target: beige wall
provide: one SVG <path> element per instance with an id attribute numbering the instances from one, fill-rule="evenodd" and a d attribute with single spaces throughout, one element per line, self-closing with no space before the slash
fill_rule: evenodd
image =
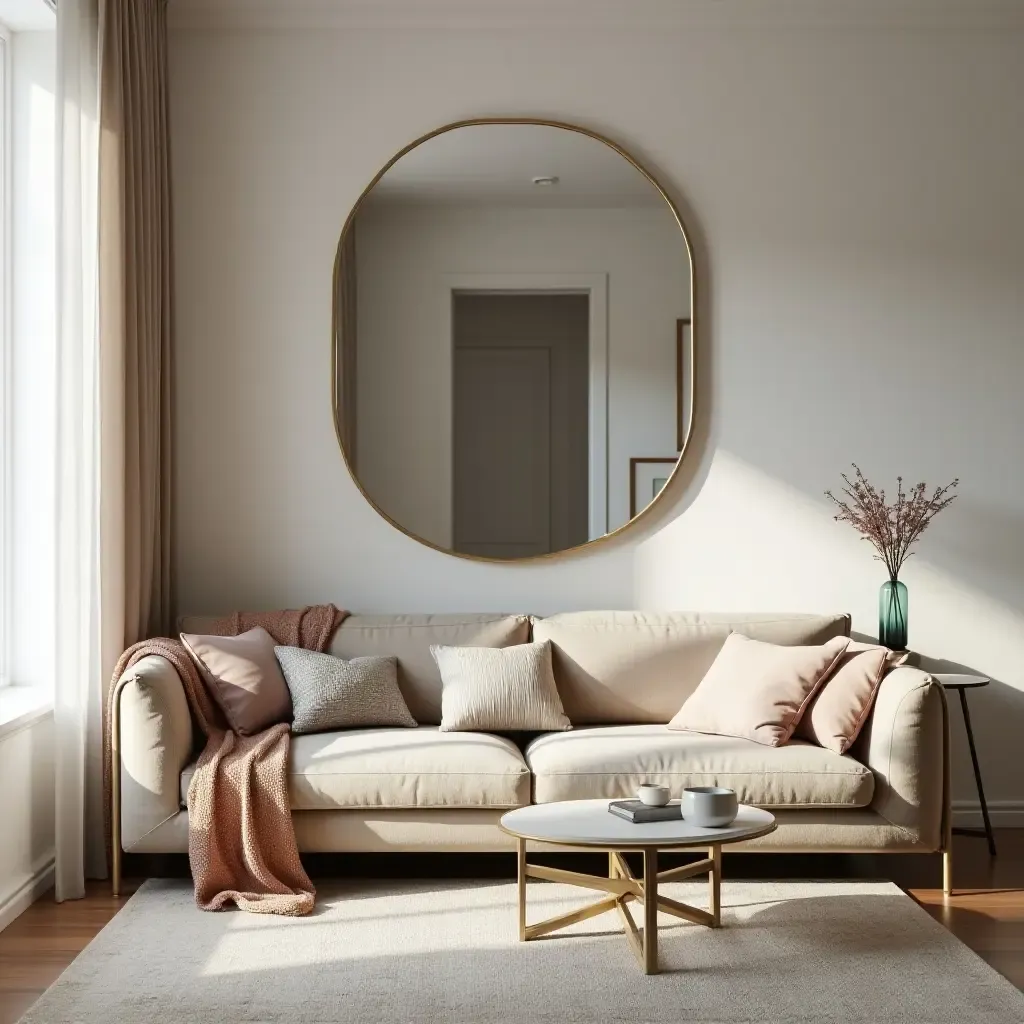
<path id="1" fill-rule="evenodd" d="M 911 590 L 911 643 L 931 655 L 994 674 L 1000 682 L 976 699 L 977 723 L 992 796 L 1008 815 L 1024 806 L 1018 742 L 1024 731 L 1024 481 L 1021 469 L 1024 291 L 1024 141 L 1018 128 L 1024 81 L 1024 11 L 1018 4 L 895 0 L 823 5 L 812 0 L 618 3 L 460 3 L 367 5 L 341 2 L 303 20 L 304 3 L 290 4 L 288 33 L 264 5 L 248 5 L 265 29 L 246 31 L 217 9 L 179 0 L 172 50 L 179 359 L 178 572 L 181 606 L 197 611 L 331 599 L 363 610 L 619 608 L 639 604 L 852 609 L 858 630 L 873 633 L 878 571 L 867 551 L 833 523 L 821 493 L 854 458 L 874 479 L 963 480 L 960 500 L 929 532 L 906 579 Z M 450 560 L 398 535 L 361 500 L 338 455 L 329 403 L 331 269 L 340 228 L 351 205 L 381 164 L 406 142 L 443 122 L 485 114 L 533 114 L 582 122 L 636 150 L 684 204 L 698 240 L 702 442 L 693 450 L 690 475 L 645 524 L 594 553 L 534 566 L 499 567 Z M 957 796 L 971 796 L 961 757 Z"/>

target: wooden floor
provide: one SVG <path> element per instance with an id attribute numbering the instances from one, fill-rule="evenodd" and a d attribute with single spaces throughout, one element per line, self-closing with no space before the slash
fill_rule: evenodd
<path id="1" fill-rule="evenodd" d="M 928 912 L 1011 981 L 1024 991 L 1024 830 L 1001 830 L 997 835 L 999 857 L 990 861 L 984 842 L 962 836 L 955 839 L 955 874 L 957 893 L 946 900 L 940 889 L 919 887 L 934 885 L 935 863 L 922 868 L 920 859 L 896 856 L 860 859 L 855 875 L 890 878 L 905 888 Z M 13 1024 L 115 914 L 136 886 L 125 884 L 126 894 L 118 900 L 108 895 L 107 883 L 92 883 L 85 899 L 58 905 L 45 896 L 0 934 L 0 1024 Z"/>

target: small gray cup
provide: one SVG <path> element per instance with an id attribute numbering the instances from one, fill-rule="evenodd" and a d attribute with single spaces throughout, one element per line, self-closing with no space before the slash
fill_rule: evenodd
<path id="1" fill-rule="evenodd" d="M 722 827 L 731 824 L 738 814 L 738 799 L 734 790 L 721 787 L 694 787 L 683 789 L 681 796 L 681 812 L 684 820 L 699 827 Z"/>

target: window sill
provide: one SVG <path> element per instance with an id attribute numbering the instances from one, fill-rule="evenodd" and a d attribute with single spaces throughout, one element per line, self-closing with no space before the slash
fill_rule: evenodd
<path id="1" fill-rule="evenodd" d="M 0 689 L 0 739 L 17 732 L 52 714 L 53 705 L 51 695 L 38 687 L 20 686 L 7 686 Z"/>

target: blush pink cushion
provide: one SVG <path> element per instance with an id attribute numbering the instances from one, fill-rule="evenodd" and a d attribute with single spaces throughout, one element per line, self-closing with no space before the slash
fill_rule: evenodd
<path id="1" fill-rule="evenodd" d="M 890 669 L 906 661 L 908 655 L 904 652 L 897 653 L 881 647 L 852 642 L 840 659 L 835 669 L 822 686 L 798 725 L 795 735 L 840 754 L 847 752 L 856 740 L 869 715 L 882 680 Z"/>
<path id="2" fill-rule="evenodd" d="M 753 640 L 737 633 L 732 633 L 698 686 L 669 724 L 668 729 L 741 737 L 771 746 L 781 746 L 790 739 L 801 717 L 820 686 L 843 654 L 849 642 L 848 637 L 837 637 L 820 646 L 781 646 Z"/>
<path id="3" fill-rule="evenodd" d="M 264 628 L 256 627 L 235 637 L 188 634 L 181 634 L 181 639 L 199 670 L 211 695 L 221 708 L 232 730 L 243 736 L 253 735 L 275 724 L 291 720 L 292 708 L 290 694 L 274 652 L 275 640 Z"/>

